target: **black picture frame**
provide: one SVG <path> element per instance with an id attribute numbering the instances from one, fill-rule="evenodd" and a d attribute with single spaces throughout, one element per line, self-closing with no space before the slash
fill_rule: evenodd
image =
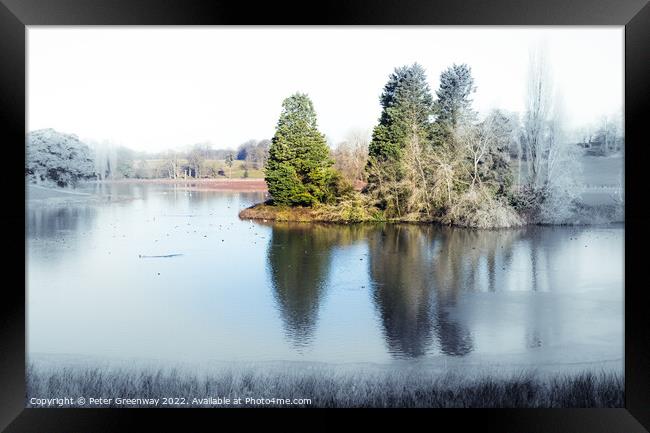
<path id="1" fill-rule="evenodd" d="M 25 409 L 25 265 L 25 206 L 24 175 L 19 162 L 24 159 L 26 92 L 25 26 L 36 25 L 444 25 L 625 25 L 625 127 L 626 145 L 625 168 L 626 212 L 625 235 L 625 409 L 493 409 L 386 411 L 370 410 L 355 412 L 387 426 L 399 416 L 416 417 L 432 426 L 454 425 L 454 430 L 468 430 L 530 432 L 642 432 L 650 430 L 650 335 L 648 331 L 646 285 L 641 277 L 647 267 L 645 249 L 648 239 L 646 221 L 650 215 L 644 208 L 645 175 L 650 146 L 645 135 L 650 95 L 650 5 L 647 0 L 543 0 L 528 1 L 506 0 L 491 1 L 359 0 L 308 2 L 286 1 L 249 2 L 189 0 L 0 0 L 0 128 L 5 158 L 2 179 L 10 185 L 0 217 L 5 243 L 4 267 L 12 278 L 5 281 L 0 309 L 0 427 L 9 432 L 48 432 L 131 431 L 137 423 L 145 431 L 173 428 L 182 431 L 198 431 L 186 426 L 195 422 L 222 428 L 225 418 L 236 417 L 242 428 L 251 422 L 298 415 L 310 423 L 302 426 L 339 426 L 340 420 L 326 411 L 317 409 L 283 410 L 256 409 L 252 418 L 246 410 L 214 409 Z"/>

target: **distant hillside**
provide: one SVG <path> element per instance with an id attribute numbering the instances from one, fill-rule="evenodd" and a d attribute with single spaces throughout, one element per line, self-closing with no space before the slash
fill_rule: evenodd
<path id="1" fill-rule="evenodd" d="M 93 154 L 88 146 L 79 140 L 76 135 L 60 133 L 52 129 L 43 129 L 29 133 L 26 140 L 26 157 L 25 176 L 33 183 L 55 184 L 62 187 L 76 185 L 78 181 L 95 177 Z"/>

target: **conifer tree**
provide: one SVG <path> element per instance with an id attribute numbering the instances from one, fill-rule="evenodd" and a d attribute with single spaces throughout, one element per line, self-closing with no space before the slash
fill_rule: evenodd
<path id="1" fill-rule="evenodd" d="M 375 128 L 369 150 L 368 181 L 367 189 L 377 197 L 379 206 L 385 209 L 389 216 L 400 217 L 407 213 L 419 211 L 428 207 L 426 191 L 429 187 L 423 169 L 422 156 L 429 151 L 433 132 L 431 120 L 433 105 L 433 100 L 424 69 L 416 63 L 398 68 L 391 74 L 380 98 L 382 111 L 379 123 Z"/>
<path id="2" fill-rule="evenodd" d="M 436 91 L 437 99 L 434 104 L 434 108 L 436 116 L 436 122 L 444 133 L 448 133 L 458 126 L 461 121 L 468 120 L 474 120 L 475 114 L 472 110 L 471 105 L 472 104 L 471 95 L 476 90 L 471 72 L 471 68 L 465 64 L 458 65 L 454 64 L 441 73 L 439 89 Z"/>
<path id="3" fill-rule="evenodd" d="M 266 164 L 265 179 L 274 203 L 280 205 L 298 205 L 309 206 L 332 199 L 329 188 L 334 173 L 331 167 L 333 163 L 329 156 L 329 148 L 323 135 L 318 131 L 316 115 L 312 102 L 308 96 L 304 94 L 296 93 L 283 101 L 282 110 L 269 151 L 269 157 Z"/>
<path id="4" fill-rule="evenodd" d="M 378 125 L 373 131 L 373 136 L 369 148 L 369 156 L 379 159 L 399 159 L 405 146 L 405 142 L 413 127 L 417 127 L 424 135 L 429 135 L 431 131 L 431 125 L 429 119 L 432 113 L 432 107 L 433 101 L 424 69 L 418 63 L 408 66 L 399 67 L 391 74 L 380 98 L 382 110 Z"/>

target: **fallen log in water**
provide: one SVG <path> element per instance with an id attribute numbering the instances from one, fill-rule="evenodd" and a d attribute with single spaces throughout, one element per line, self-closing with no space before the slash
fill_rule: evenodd
<path id="1" fill-rule="evenodd" d="M 177 254 L 159 255 L 144 255 L 138 254 L 139 258 L 167 258 L 179 256 L 181 256 L 184 254 Z"/>

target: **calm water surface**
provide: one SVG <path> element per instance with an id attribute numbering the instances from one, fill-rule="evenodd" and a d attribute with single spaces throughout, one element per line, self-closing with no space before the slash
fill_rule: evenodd
<path id="1" fill-rule="evenodd" d="M 239 220 L 238 211 L 265 198 L 263 193 L 230 193 L 192 190 L 166 185 L 115 184 L 86 187 L 100 198 L 80 198 L 71 203 L 48 200 L 28 200 L 27 217 L 28 349 L 30 353 L 173 360 L 263 361 L 284 360 L 391 363 L 397 360 L 446 360 L 450 358 L 492 363 L 567 364 L 623 359 L 623 227 L 539 227 L 502 231 L 477 231 L 413 225 L 357 225 L 349 226 L 252 222 Z M 145 257 L 179 254 L 173 257 Z"/>

